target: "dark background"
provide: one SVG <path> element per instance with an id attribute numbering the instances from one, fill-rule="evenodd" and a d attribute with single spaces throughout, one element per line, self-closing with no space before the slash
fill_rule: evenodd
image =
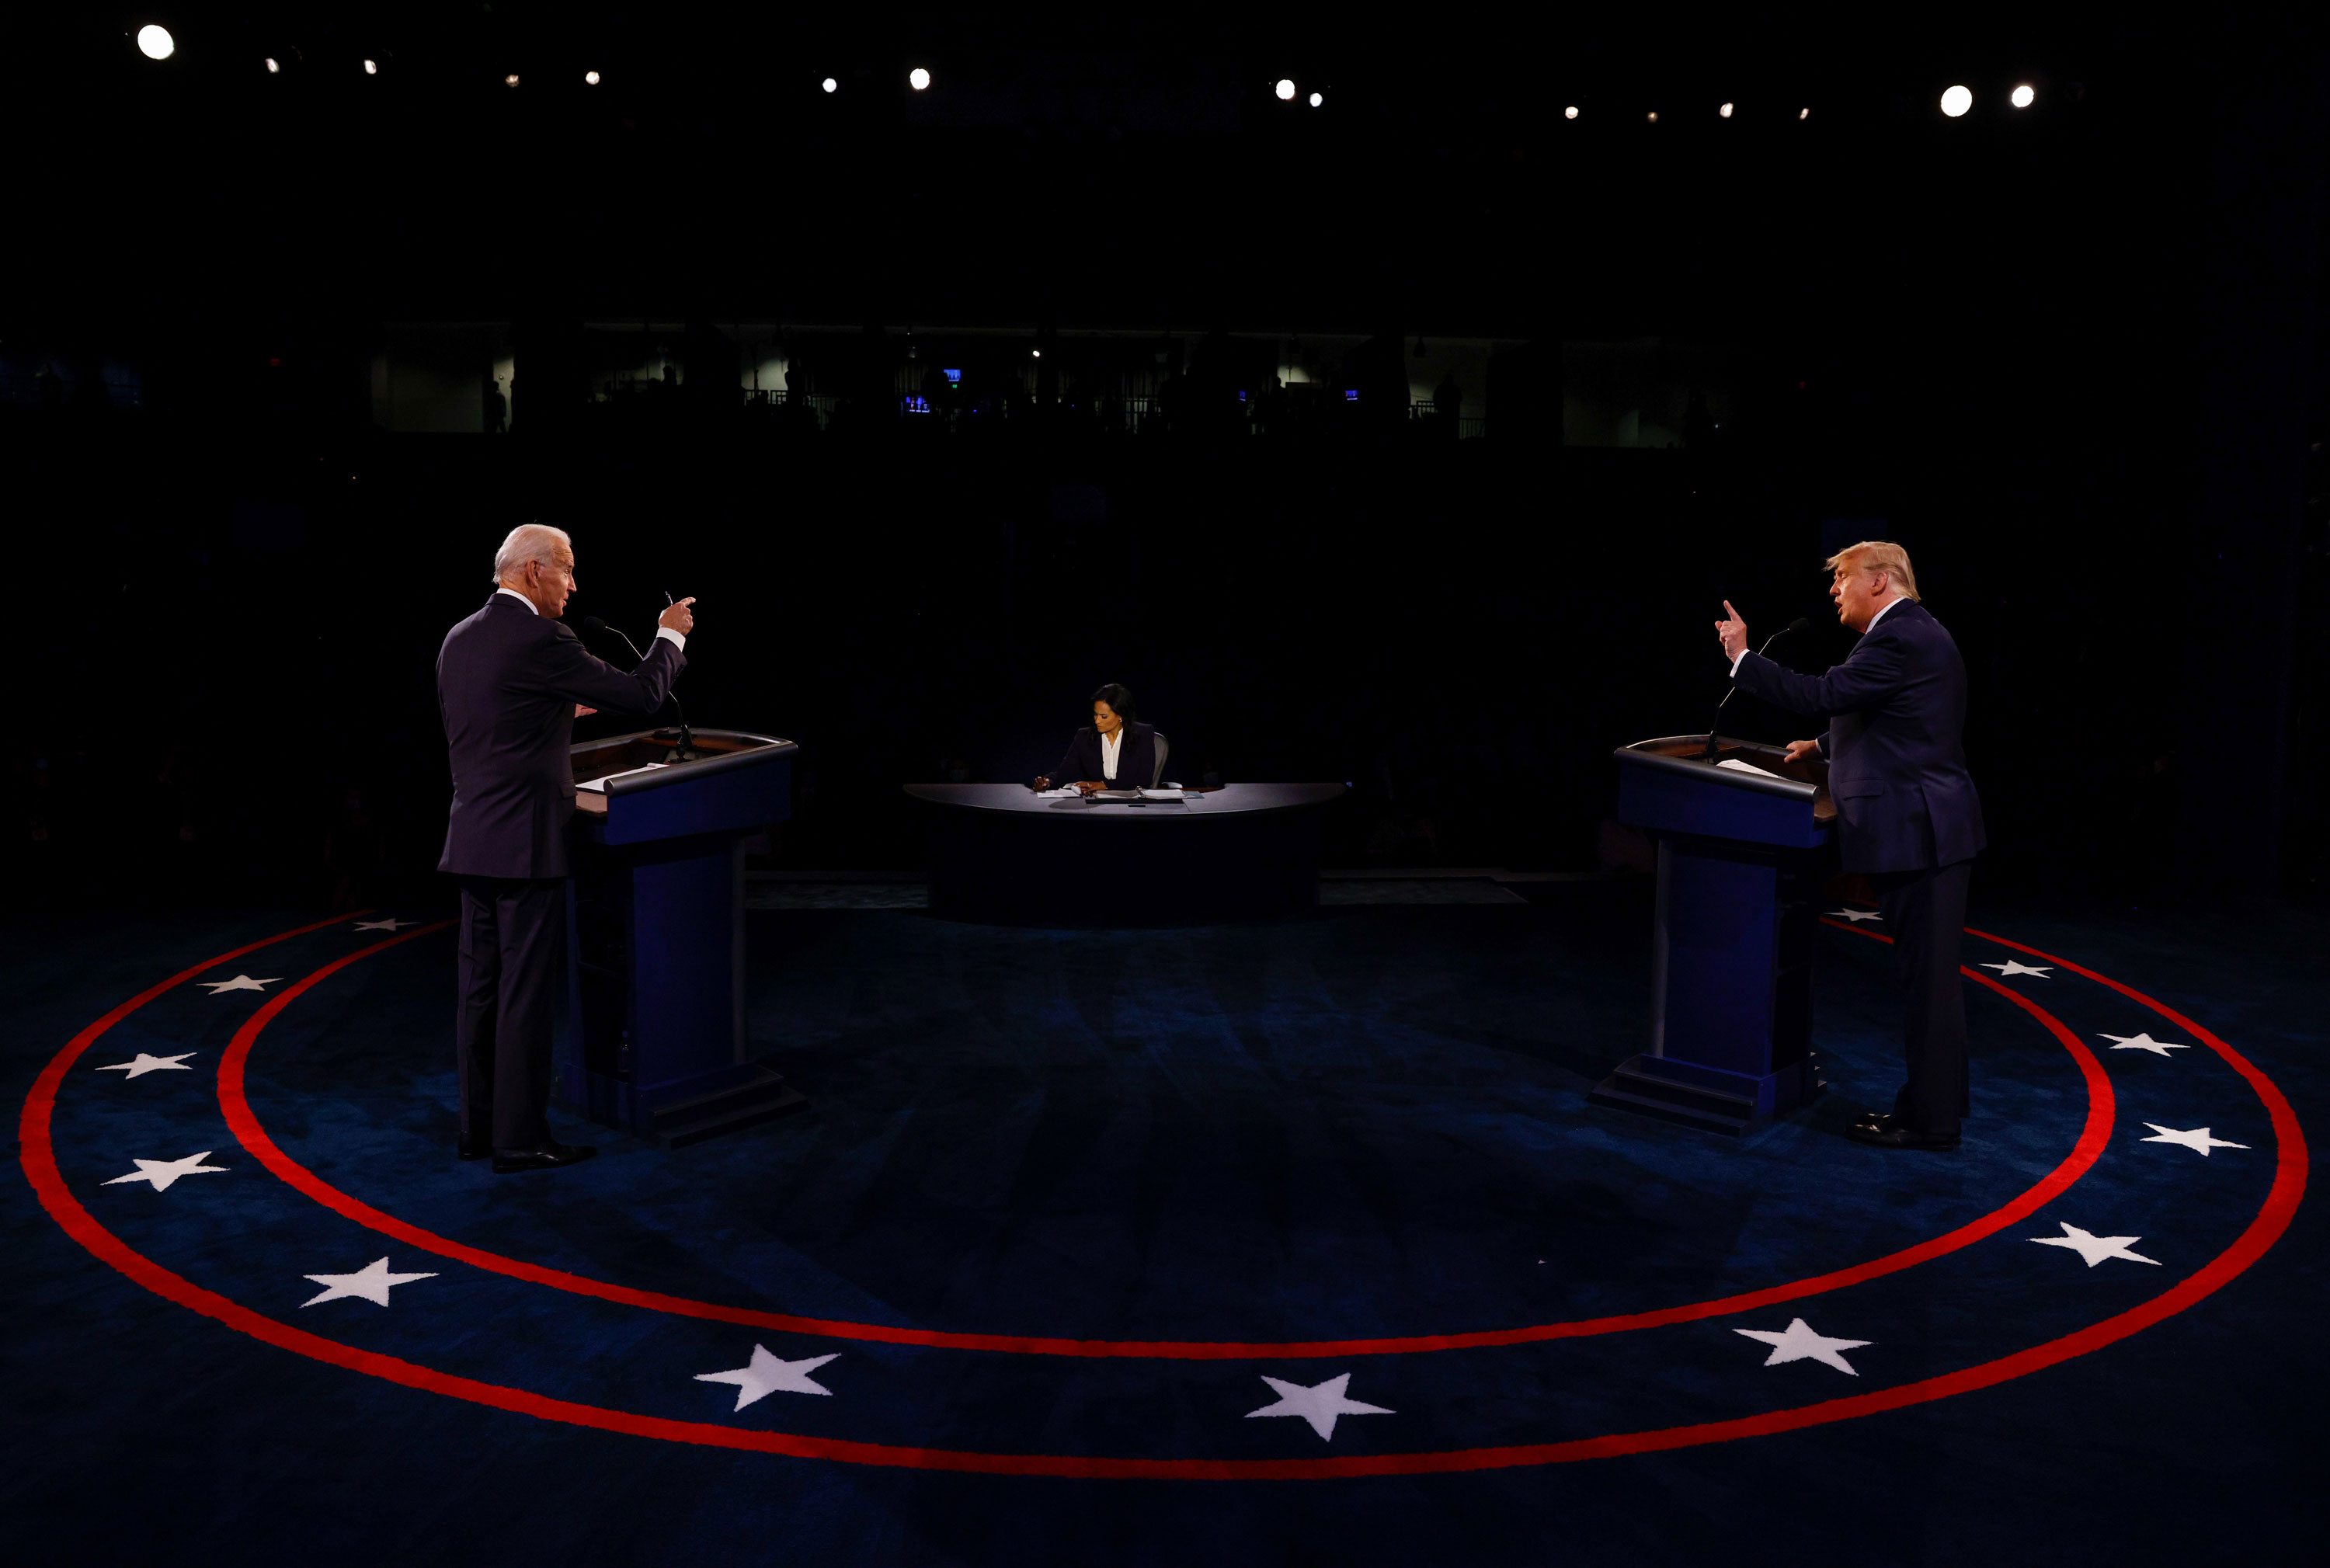
<path id="1" fill-rule="evenodd" d="M 2319 30 L 2183 16 L 2176 29 L 1961 11 L 1925 26 L 1841 11 L 1586 22 L 1479 14 L 1178 10 L 1011 30 L 949 14 L 525 5 L 170 8 L 177 58 L 139 58 L 131 12 L 0 17 L 0 96 L 17 222 L 0 275 L 0 423 L 12 596 L 23 619 L 0 859 L 29 900 L 369 901 L 429 891 L 448 792 L 430 667 L 444 629 L 479 602 L 500 534 L 534 518 L 573 532 L 585 613 L 644 634 L 666 589 L 702 599 L 683 694 L 691 720 L 800 740 L 797 814 L 769 846 L 790 867 L 912 867 L 922 847 L 899 783 L 945 775 L 1019 779 L 1050 764 L 1101 681 L 1123 680 L 1174 741 L 1177 776 L 1351 780 L 1329 849 L 1336 863 L 1583 869 L 1636 856 L 1608 817 L 1614 744 L 1703 728 L 1723 684 L 1709 627 L 1729 597 L 1760 636 L 1802 612 L 1822 626 L 1788 652 L 1801 668 L 1842 657 L 1819 558 L 1867 534 L 1901 539 L 1972 669 L 1971 760 L 1992 820 L 1985 881 L 2129 896 L 2315 894 L 2330 861 L 2319 806 L 2325 751 L 2324 67 Z M 900 352 L 895 333 L 864 333 L 831 430 L 753 420 L 708 375 L 652 419 L 583 401 L 582 322 L 684 319 L 681 359 L 718 365 L 734 319 L 1024 329 L 1367 334 L 1354 375 L 1423 335 L 1501 338 L 1481 439 L 1457 440 L 1387 411 L 1264 435 L 1195 418 L 1115 435 L 1039 397 L 973 430 L 900 418 L 873 393 Z M 395 322 L 507 322 L 518 368 L 508 436 L 394 436 L 372 425 L 367 370 Z M 1569 445 L 1560 396 L 1581 345 L 1650 338 L 1721 353 L 1732 416 L 1663 450 Z M 1809 728 L 1740 701 L 1728 731 L 1780 740 Z M 1271 99 L 1282 73 L 1328 93 L 1319 110 Z M 1933 107 L 1952 80 L 1978 93 L 1963 121 Z"/>

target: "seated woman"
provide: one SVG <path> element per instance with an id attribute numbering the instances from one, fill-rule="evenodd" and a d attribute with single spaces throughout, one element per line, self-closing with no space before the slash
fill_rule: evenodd
<path id="1" fill-rule="evenodd" d="M 1036 778 L 1033 786 L 1037 791 L 1053 788 L 1056 782 L 1073 785 L 1087 795 L 1103 789 L 1131 789 L 1150 787 L 1156 772 L 1155 729 L 1134 721 L 1132 694 L 1122 685 L 1113 683 L 1102 686 L 1093 696 L 1093 724 L 1075 732 L 1055 774 Z"/>

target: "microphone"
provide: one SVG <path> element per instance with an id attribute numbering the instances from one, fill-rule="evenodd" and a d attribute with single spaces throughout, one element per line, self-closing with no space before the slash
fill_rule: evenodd
<path id="1" fill-rule="evenodd" d="M 684 709 L 679 703 L 675 690 L 668 694 L 666 702 L 672 706 L 678 720 L 678 743 L 674 760 L 682 761 L 694 760 L 697 754 L 694 750 L 692 733 L 685 719 Z M 626 634 L 600 617 L 593 615 L 584 618 L 584 626 L 592 630 L 611 632 L 626 643 L 641 665 L 646 657 Z"/>
<path id="2" fill-rule="evenodd" d="M 1728 690 L 1717 707 L 1715 722 L 1711 723 L 1704 751 L 1699 760 L 1713 760 L 1719 752 L 1717 731 L 1719 727 L 1720 714 L 1738 688 L 1735 684 Z M 1767 638 L 1757 653 L 1759 657 L 1782 638 L 1810 629 L 1812 624 L 1809 618 L 1799 616 Z"/>

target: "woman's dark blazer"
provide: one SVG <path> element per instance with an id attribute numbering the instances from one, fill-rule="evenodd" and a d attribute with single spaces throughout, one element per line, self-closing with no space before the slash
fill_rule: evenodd
<path id="1" fill-rule="evenodd" d="M 1119 751 L 1119 772 L 1113 788 L 1149 788 L 1156 770 L 1155 727 L 1138 722 L 1126 722 Z M 1055 787 L 1075 782 L 1104 779 L 1101 736 L 1089 725 L 1075 733 L 1058 767 L 1049 776 Z"/>

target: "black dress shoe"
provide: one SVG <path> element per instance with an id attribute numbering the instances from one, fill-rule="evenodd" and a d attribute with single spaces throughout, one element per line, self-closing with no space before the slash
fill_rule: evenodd
<path id="1" fill-rule="evenodd" d="M 1858 1124 L 1849 1129 L 1847 1136 L 1856 1142 L 1880 1148 L 1944 1152 L 1955 1151 L 1960 1145 L 1960 1135 L 1932 1135 L 1906 1127 L 1888 1116 L 1882 1125 Z"/>
<path id="2" fill-rule="evenodd" d="M 495 1174 L 510 1174 L 531 1170 L 560 1168 L 580 1163 L 593 1157 L 596 1151 L 592 1146 L 570 1146 L 549 1141 L 535 1149 L 494 1149 L 492 1167 Z"/>
<path id="3" fill-rule="evenodd" d="M 488 1157 L 492 1151 L 489 1141 L 482 1137 L 474 1138 L 468 1133 L 459 1134 L 458 1144 L 458 1157 L 466 1162 Z"/>

